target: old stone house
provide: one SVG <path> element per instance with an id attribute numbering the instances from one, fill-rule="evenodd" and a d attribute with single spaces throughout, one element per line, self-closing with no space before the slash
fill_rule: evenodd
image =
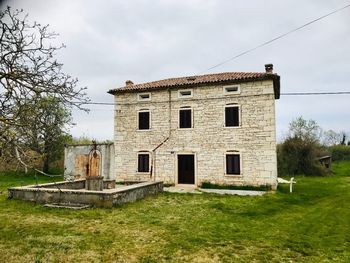
<path id="1" fill-rule="evenodd" d="M 277 182 L 276 141 L 275 120 L 275 101 L 280 95 L 280 77 L 272 72 L 273 68 L 272 64 L 267 64 L 263 73 L 243 72 L 231 72 L 174 78 L 139 84 L 135 84 L 131 81 L 126 81 L 126 86 L 108 91 L 115 99 L 115 175 L 117 180 L 162 180 L 167 183 L 176 184 L 189 184 L 198 186 L 205 181 L 216 184 L 239 185 L 268 185 L 275 189 Z"/>

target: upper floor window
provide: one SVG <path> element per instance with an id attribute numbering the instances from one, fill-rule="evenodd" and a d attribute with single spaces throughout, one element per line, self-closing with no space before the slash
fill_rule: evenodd
<path id="1" fill-rule="evenodd" d="M 143 110 L 138 112 L 138 129 L 141 130 L 149 130 L 150 128 L 150 111 L 148 110 Z"/>
<path id="2" fill-rule="evenodd" d="M 178 93 L 178 98 L 189 98 L 193 97 L 193 90 L 191 89 L 188 89 L 184 90 L 179 90 Z"/>
<path id="3" fill-rule="evenodd" d="M 239 109 L 240 109 L 238 105 L 231 105 L 225 107 L 225 126 L 228 127 L 236 127 L 240 126 Z"/>
<path id="4" fill-rule="evenodd" d="M 192 112 L 191 108 L 183 108 L 179 110 L 179 128 L 192 128 Z"/>
<path id="5" fill-rule="evenodd" d="M 151 93 L 138 93 L 137 96 L 138 101 L 150 101 L 151 99 Z"/>
<path id="6" fill-rule="evenodd" d="M 238 85 L 230 85 L 228 86 L 224 86 L 223 89 L 224 95 L 240 94 L 240 86 Z"/>
<path id="7" fill-rule="evenodd" d="M 226 154 L 226 174 L 229 175 L 240 175 L 241 173 L 240 156 L 239 152 L 234 154 Z"/>
<path id="8" fill-rule="evenodd" d="M 150 161 L 149 154 L 147 153 L 139 153 L 138 156 L 138 172 L 149 172 L 149 168 L 150 164 L 149 166 Z"/>

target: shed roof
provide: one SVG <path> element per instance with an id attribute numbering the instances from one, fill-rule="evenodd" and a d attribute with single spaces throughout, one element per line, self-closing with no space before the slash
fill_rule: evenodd
<path id="1" fill-rule="evenodd" d="M 180 87 L 184 88 L 203 85 L 220 84 L 240 83 L 245 82 L 265 80 L 272 80 L 274 87 L 275 98 L 279 100 L 280 92 L 280 76 L 276 74 L 269 73 L 253 72 L 223 72 L 225 73 L 220 73 L 201 75 L 188 76 L 184 77 L 171 78 L 150 82 L 145 83 L 135 84 L 130 81 L 129 80 L 127 85 L 119 88 L 109 90 L 108 93 L 115 95 L 115 94 L 128 92 L 147 91 L 159 89 L 173 88 Z"/>

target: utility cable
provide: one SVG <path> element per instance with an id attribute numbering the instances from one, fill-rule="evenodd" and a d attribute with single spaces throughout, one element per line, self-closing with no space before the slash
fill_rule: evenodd
<path id="1" fill-rule="evenodd" d="M 225 60 L 221 62 L 198 73 L 199 74 L 209 71 L 213 69 L 229 62 L 240 57 L 257 49 L 267 45 L 284 37 L 288 35 L 306 27 L 325 18 L 343 10 L 350 7 L 350 4 L 348 4 L 344 6 L 326 14 L 321 16 L 306 23 L 298 27 L 280 35 L 270 40 L 265 42 L 245 51 L 240 53 Z"/>
<path id="2" fill-rule="evenodd" d="M 350 91 L 337 91 L 335 92 L 292 92 L 282 93 L 279 95 L 284 96 L 303 96 L 322 95 L 350 95 Z M 102 102 L 86 102 L 88 103 L 83 103 L 83 105 L 102 105 L 111 106 L 118 105 L 114 103 Z M 258 96 L 256 95 L 249 95 L 247 96 L 244 97 L 254 96 Z"/>

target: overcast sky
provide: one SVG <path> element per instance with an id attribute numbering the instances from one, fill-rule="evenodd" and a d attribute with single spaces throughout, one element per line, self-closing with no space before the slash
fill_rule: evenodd
<path id="1" fill-rule="evenodd" d="M 132 1 L 106 0 L 102 1 L 82 0 L 61 0 L 57 1 L 39 0 L 11 0 L 3 2 L 1 9 L 8 5 L 14 8 L 23 8 L 30 20 L 50 25 L 51 29 L 60 34 L 58 41 L 66 44 L 67 48 L 59 52 L 59 60 L 64 64 L 64 72 L 79 78 L 79 86 L 86 86 L 91 100 L 99 102 L 113 102 L 112 95 L 106 94 L 109 89 L 123 86 L 128 79 L 136 83 L 197 74 L 220 62 L 347 4 L 343 1 L 331 0 L 307 0 L 303 1 L 257 0 L 236 1 L 220 0 L 174 0 Z M 297 92 L 350 91 L 350 7 L 271 44 L 205 73 L 233 71 L 243 71 L 264 72 L 264 63 L 274 63 L 274 72 L 281 76 L 281 92 Z M 317 121 L 322 128 L 340 131 L 350 131 L 350 95 L 325 96 L 282 96 L 276 103 L 277 132 L 279 140 L 287 130 L 289 121 L 299 116 Z M 75 137 L 86 136 L 98 139 L 113 139 L 113 106 L 91 106 L 90 114 L 74 111 L 74 121 L 77 125 L 70 130 Z"/>

